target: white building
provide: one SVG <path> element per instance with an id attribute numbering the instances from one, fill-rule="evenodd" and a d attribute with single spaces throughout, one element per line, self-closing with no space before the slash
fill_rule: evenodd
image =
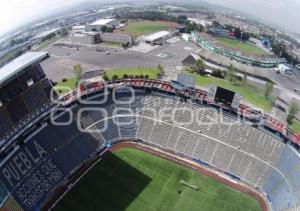
<path id="1" fill-rule="evenodd" d="M 200 19 L 192 18 L 188 18 L 187 20 L 193 23 L 199 24 L 204 26 L 208 26 L 212 25 L 212 22 L 210 21 Z"/>
<path id="2" fill-rule="evenodd" d="M 133 37 L 130 35 L 115 33 L 101 33 L 100 36 L 101 41 L 106 42 L 113 42 L 117 43 L 124 44 L 128 43 L 130 46 L 133 42 Z"/>
<path id="3" fill-rule="evenodd" d="M 191 41 L 192 39 L 192 35 L 187 33 L 183 33 L 181 36 L 181 38 L 185 41 Z"/>
<path id="4" fill-rule="evenodd" d="M 161 31 L 157 32 L 153 34 L 147 36 L 143 38 L 143 42 L 144 41 L 148 43 L 154 43 L 155 41 L 167 39 L 170 35 L 170 32 L 166 31 Z"/>
<path id="5" fill-rule="evenodd" d="M 292 72 L 292 68 L 291 68 L 288 66 L 284 64 L 279 64 L 278 67 L 278 71 L 279 69 L 280 73 L 287 74 L 291 74 Z"/>
<path id="6" fill-rule="evenodd" d="M 76 35 L 77 34 L 81 34 L 85 32 L 86 28 L 86 26 L 84 25 L 76 25 L 78 26 L 73 26 L 72 29 L 72 36 Z"/>
<path id="7" fill-rule="evenodd" d="M 88 25 L 87 28 L 88 31 L 92 31 L 94 29 L 98 31 L 101 31 L 101 27 L 104 26 L 111 27 L 113 28 L 119 25 L 118 21 L 115 19 L 100 19 Z"/>
<path id="8" fill-rule="evenodd" d="M 100 40 L 100 34 L 96 32 L 85 32 L 77 34 L 71 36 L 71 40 L 72 44 L 83 45 L 89 45 L 94 44 L 98 41 Z"/>

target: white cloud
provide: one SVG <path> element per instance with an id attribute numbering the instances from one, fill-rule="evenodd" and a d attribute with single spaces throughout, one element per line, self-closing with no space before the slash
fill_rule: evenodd
<path id="1" fill-rule="evenodd" d="M 300 0 L 206 0 L 206 1 L 246 12 L 250 14 L 269 21 L 280 24 L 282 26 L 287 27 L 292 30 L 300 32 L 300 25 L 297 23 L 300 19 Z M 0 34 L 6 31 L 21 25 L 25 21 L 38 17 L 48 12 L 56 9 L 61 7 L 81 2 L 88 1 L 86 0 L 5 0 L 0 3 Z M 99 2 L 104 0 L 98 0 Z"/>
<path id="2" fill-rule="evenodd" d="M 36 18 L 46 13 L 64 6 L 71 5 L 84 0 L 6 0 L 0 3 L 0 34 L 4 32 L 20 26 L 25 22 L 32 19 Z"/>
<path id="3" fill-rule="evenodd" d="M 300 0 L 249 0 L 245 1 L 241 0 L 207 0 L 208 2 L 222 5 L 223 6 L 239 10 L 255 16 L 273 23 L 276 23 L 281 26 L 288 28 L 293 31 L 296 31 L 300 33 L 300 25 L 297 23 L 300 19 Z"/>

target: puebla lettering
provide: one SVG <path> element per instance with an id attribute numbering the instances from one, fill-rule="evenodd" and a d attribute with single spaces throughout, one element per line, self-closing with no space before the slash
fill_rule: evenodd
<path id="1" fill-rule="evenodd" d="M 45 149 L 35 141 L 33 141 L 33 148 L 34 152 L 30 151 L 28 147 L 24 147 L 24 151 L 20 151 L 16 153 L 16 154 L 1 171 L 2 174 L 10 186 L 13 187 L 17 183 L 35 166 L 41 159 L 47 155 L 47 153 Z"/>

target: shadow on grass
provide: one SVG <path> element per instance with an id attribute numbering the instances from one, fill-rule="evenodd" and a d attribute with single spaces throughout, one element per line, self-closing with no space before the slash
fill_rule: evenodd
<path id="1" fill-rule="evenodd" d="M 84 177 L 82 179 L 58 204 L 53 211 L 90 211 L 88 210 L 118 211 L 125 210 L 137 197 L 151 181 L 151 178 L 145 175 L 112 153 L 108 152 L 100 162 Z"/>

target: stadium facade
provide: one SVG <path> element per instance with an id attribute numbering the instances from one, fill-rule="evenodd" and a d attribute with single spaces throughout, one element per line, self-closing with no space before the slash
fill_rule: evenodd
<path id="1" fill-rule="evenodd" d="M 152 146 L 169 152 L 192 161 L 207 168 L 212 168 L 231 177 L 235 181 L 245 183 L 261 191 L 273 210 L 296 210 L 300 205 L 300 158 L 299 153 L 300 143 L 299 138 L 277 121 L 243 105 L 236 108 L 228 106 L 221 106 L 210 98 L 206 91 L 186 89 L 176 90 L 169 82 L 141 79 L 127 79 L 104 84 L 100 81 L 82 84 L 79 89 L 72 92 L 61 98 L 51 101 L 49 97 L 42 101 L 37 93 L 28 97 L 37 110 L 27 110 L 24 114 L 22 109 L 16 108 L 19 117 L 23 116 L 19 112 L 25 117 L 14 123 L 12 128 L 1 137 L 0 191 L 2 208 L 8 210 L 38 210 L 42 208 L 50 208 L 66 192 L 73 186 L 74 181 L 95 163 L 110 146 L 123 141 L 132 141 Z M 36 66 L 42 57 L 36 57 L 40 59 L 23 62 L 18 71 L 11 71 L 5 80 L 21 80 L 21 76 L 16 78 L 24 69 L 26 74 L 35 73 L 27 67 Z M 25 85 L 30 82 L 23 92 L 17 93 L 17 97 L 22 96 L 21 100 L 26 102 L 23 93 L 36 87 L 44 77 L 32 81 L 34 74 L 25 80 Z M 2 97 L 4 109 L 11 99 Z M 45 91 L 39 87 L 38 91 Z"/>
<path id="2" fill-rule="evenodd" d="M 249 65 L 262 67 L 267 68 L 271 68 L 279 66 L 277 65 L 287 63 L 287 60 L 283 58 L 279 58 L 271 56 L 258 57 L 256 56 L 246 55 L 241 52 L 234 50 L 228 49 L 224 47 L 217 46 L 213 40 L 207 39 L 207 37 L 200 33 L 196 32 L 192 32 L 192 40 L 197 43 L 203 48 L 214 52 L 221 55 L 229 58 L 238 62 Z"/>

